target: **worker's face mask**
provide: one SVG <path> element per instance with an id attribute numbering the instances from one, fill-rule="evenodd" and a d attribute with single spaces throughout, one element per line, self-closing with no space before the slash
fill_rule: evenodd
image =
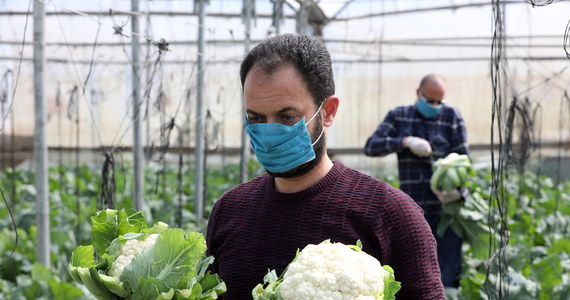
<path id="1" fill-rule="evenodd" d="M 311 142 L 311 137 L 306 126 L 319 114 L 322 104 L 314 115 L 306 124 L 304 116 L 300 121 L 293 125 L 289 126 L 277 123 L 260 123 L 250 124 L 246 119 L 246 131 L 250 137 L 250 142 L 258 160 L 263 167 L 267 170 L 274 173 L 280 173 L 285 172 L 312 160 L 316 157 L 313 147 L 318 141 L 324 132 L 324 127 L 315 142 Z"/>
<path id="2" fill-rule="evenodd" d="M 420 96 L 420 97 L 416 103 L 416 107 L 419 112 L 426 118 L 433 118 L 437 116 L 441 111 L 443 106 L 441 103 L 436 106 L 434 106 L 428 103 L 426 99 L 422 96 Z"/>

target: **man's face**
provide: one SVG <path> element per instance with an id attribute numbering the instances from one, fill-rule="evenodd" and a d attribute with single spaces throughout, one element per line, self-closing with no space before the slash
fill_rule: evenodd
<path id="1" fill-rule="evenodd" d="M 316 112 L 316 108 L 312 97 L 301 75 L 294 67 L 288 66 L 282 67 L 269 76 L 255 65 L 247 74 L 244 84 L 244 102 L 246 111 L 250 124 L 257 123 L 278 123 L 290 126 L 294 125 L 304 117 L 306 122 L 310 120 Z M 323 135 L 314 147 L 316 158 L 304 164 L 286 172 L 280 173 L 267 172 L 271 175 L 277 177 L 294 177 L 302 175 L 308 172 L 319 162 L 323 155 L 325 138 Z M 313 141 L 317 138 L 323 128 L 320 116 L 317 116 L 307 125 Z"/>
<path id="2" fill-rule="evenodd" d="M 433 106 L 437 106 L 443 102 L 445 95 L 445 88 L 442 84 L 428 83 L 430 84 L 426 84 L 423 88 L 417 90 L 418 96 L 418 98 L 424 98 L 429 104 Z"/>

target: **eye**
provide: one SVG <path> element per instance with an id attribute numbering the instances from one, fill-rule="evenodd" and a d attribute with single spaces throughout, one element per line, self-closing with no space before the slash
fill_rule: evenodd
<path id="1" fill-rule="evenodd" d="M 288 125 L 295 124 L 298 120 L 299 119 L 298 116 L 294 115 L 283 115 L 281 116 L 282 124 Z"/>
<path id="2" fill-rule="evenodd" d="M 430 99 L 426 99 L 426 101 L 430 104 L 434 105 L 438 105 L 441 104 L 442 100 Z"/>
<path id="3" fill-rule="evenodd" d="M 258 116 L 248 116 L 248 124 L 260 123 L 262 122 L 262 118 Z"/>

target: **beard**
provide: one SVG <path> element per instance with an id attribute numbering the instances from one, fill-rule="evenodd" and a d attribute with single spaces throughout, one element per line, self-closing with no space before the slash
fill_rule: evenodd
<path id="1" fill-rule="evenodd" d="M 306 174 L 319 164 L 322 159 L 324 155 L 325 151 L 326 138 L 324 133 L 319 137 L 323 129 L 320 114 L 315 121 L 317 122 L 313 132 L 314 133 L 310 134 L 312 143 L 316 144 L 312 147 L 315 153 L 315 158 L 292 169 L 284 172 L 277 173 L 266 170 L 269 175 L 275 177 L 285 178 L 289 178 L 301 176 Z M 319 139 L 316 143 L 314 142 Z"/>

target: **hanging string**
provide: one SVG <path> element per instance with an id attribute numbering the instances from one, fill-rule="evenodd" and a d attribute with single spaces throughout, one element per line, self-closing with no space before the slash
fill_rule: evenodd
<path id="1" fill-rule="evenodd" d="M 204 166 L 207 166 L 208 159 L 209 157 L 208 153 L 210 136 L 209 133 L 210 124 L 212 124 L 212 117 L 210 109 L 206 109 L 206 113 L 204 125 L 204 148 L 203 152 L 204 158 Z M 206 178 L 208 177 L 208 168 L 204 168 L 203 180 L 204 184 L 203 188 L 202 189 L 202 199 L 207 199 L 206 197 L 208 188 L 206 182 L 207 182 Z M 197 221 L 202 219 L 205 217 L 202 215 L 197 215 L 196 218 Z"/>
<path id="2" fill-rule="evenodd" d="M 565 103 L 568 111 L 567 113 L 570 115 L 570 97 L 567 90 L 565 91 L 562 97 L 560 102 L 559 117 L 559 140 L 556 169 L 556 180 L 555 185 L 557 189 L 555 206 L 554 211 L 559 211 L 560 199 L 561 201 L 562 188 L 561 183 L 562 179 L 561 173 L 563 140 L 564 140 L 563 134 L 564 130 L 564 120 L 570 119 L 564 117 L 565 113 Z M 553 225 L 553 230 L 558 233 L 559 222 L 559 218 L 555 218 L 555 221 Z"/>
<path id="3" fill-rule="evenodd" d="M 125 162 L 121 151 L 117 152 L 119 159 L 119 168 L 120 172 L 125 176 L 121 176 L 118 178 L 122 178 L 122 181 L 118 182 L 120 183 L 119 185 L 115 185 L 115 187 L 120 186 L 124 187 L 119 192 L 121 195 L 120 199 L 125 199 L 127 192 L 128 192 L 126 188 L 127 184 L 126 185 L 127 179 L 127 175 L 126 177 L 127 171 L 125 166 Z M 114 153 L 113 155 L 113 163 L 114 161 Z M 115 152 L 110 151 L 113 153 Z M 117 182 L 116 179 L 115 182 Z"/>
<path id="4" fill-rule="evenodd" d="M 556 0 L 558 1 L 552 0 L 543 0 L 539 1 L 531 0 L 525 0 L 526 2 L 530 4 L 534 7 L 538 7 L 545 6 L 552 4 L 552 3 L 556 2 L 565 1 L 563 0 Z"/>
<path id="5" fill-rule="evenodd" d="M 542 137 L 542 122 L 538 122 L 534 125 L 536 125 L 536 141 L 537 145 L 542 145 L 543 142 Z M 537 107 L 535 114 L 536 114 L 535 120 L 543 120 L 543 114 L 542 107 Z M 537 159 L 538 163 L 543 161 L 543 154 L 542 147 L 538 147 L 537 152 Z M 541 176 L 542 174 L 542 165 L 544 164 L 540 163 L 537 164 L 536 172 L 537 176 Z M 539 190 L 541 187 L 542 181 L 539 181 Z M 538 189 L 536 192 L 539 193 Z"/>
<path id="6" fill-rule="evenodd" d="M 110 209 L 115 209 L 115 193 L 116 189 L 115 172 L 115 165 L 113 153 L 112 151 L 106 151 L 104 154 L 105 160 L 104 160 L 101 174 L 102 178 L 101 187 L 101 194 L 99 199 L 98 208 L 100 210 L 109 208 Z"/>
<path id="7" fill-rule="evenodd" d="M 147 81 L 146 86 L 143 97 L 144 99 L 145 110 L 144 119 L 148 118 L 150 105 L 150 96 L 152 91 L 154 79 L 156 74 L 160 67 L 162 67 L 162 63 L 163 53 L 169 50 L 168 47 L 169 44 L 163 39 L 161 39 L 161 42 L 152 44 L 158 48 L 158 53 L 157 57 L 154 62 L 152 67 L 152 71 L 150 72 L 150 76 L 147 77 Z M 149 60 L 149 54 L 148 52 L 145 58 L 145 62 Z M 151 43 L 151 40 L 147 40 L 148 43 Z M 149 73 L 147 70 L 147 75 Z"/>
<path id="8" fill-rule="evenodd" d="M 15 241 L 14 246 L 11 251 L 8 257 L 9 258 L 11 258 L 18 246 L 19 240 L 19 235 L 17 229 L 17 225 L 11 208 L 4 194 L 2 187 L 0 187 L 0 193 L 2 197 L 10 216 L 11 221 L 14 229 L 15 235 Z M 0 265 L 0 269 L 2 269 L 3 265 Z"/>
<path id="9" fill-rule="evenodd" d="M 498 299 L 508 298 L 508 288 L 503 286 L 503 281 L 507 279 L 508 275 L 508 267 L 506 255 L 506 248 L 509 242 L 509 235 L 506 214 L 508 202 L 503 183 L 504 178 L 505 154 L 507 148 L 503 142 L 503 126 L 502 122 L 504 87 L 503 85 L 506 81 L 506 67 L 507 63 L 504 54 L 505 35 L 504 12 L 501 4 L 499 0 L 493 0 L 492 5 L 494 26 L 493 38 L 491 48 L 491 78 L 493 97 L 491 132 L 491 165 L 492 179 L 490 203 L 490 207 L 495 208 L 490 210 L 488 216 L 489 226 L 490 232 L 497 232 L 499 239 L 497 246 L 491 234 L 489 240 L 489 259 L 487 263 L 486 277 L 484 286 L 487 296 L 491 299 L 491 291 L 488 286 L 489 273 L 496 271 L 498 280 L 497 286 L 498 294 Z M 498 132 L 498 141 L 499 155 L 497 165 L 495 163 L 495 132 Z M 499 221 L 498 228 L 492 228 L 495 215 L 497 212 Z M 493 269 L 498 266 L 497 270 Z"/>
<path id="10" fill-rule="evenodd" d="M 67 119 L 72 122 L 74 123 L 78 123 L 79 122 L 78 109 L 77 109 L 79 105 L 78 100 L 79 90 L 78 86 L 73 86 L 75 87 L 71 90 L 67 108 Z"/>
<path id="11" fill-rule="evenodd" d="M 538 106 L 533 109 L 532 104 L 527 96 L 521 101 L 515 95 L 506 114 L 507 121 L 505 126 L 506 132 L 506 139 L 505 143 L 506 155 L 506 164 L 513 164 L 517 166 L 519 173 L 522 173 L 526 164 L 532 153 L 537 147 L 534 137 L 534 128 L 536 113 Z"/>
<path id="12" fill-rule="evenodd" d="M 11 112 L 10 122 L 11 126 L 11 147 L 10 151 L 11 155 L 10 160 L 11 162 L 12 172 L 10 172 L 10 198 L 13 205 L 17 205 L 16 188 L 16 175 L 14 171 L 16 167 L 16 160 L 15 155 L 16 151 L 15 124 L 15 117 L 13 112 Z"/>
<path id="13" fill-rule="evenodd" d="M 184 164 L 183 160 L 182 145 L 180 145 L 179 149 L 180 149 L 178 154 L 179 158 L 178 161 L 177 182 L 178 206 L 176 214 L 176 220 L 178 228 L 182 228 L 183 220 L 184 199 L 183 178 L 183 168 Z"/>
<path id="14" fill-rule="evenodd" d="M 174 126 L 174 119 L 172 119 L 168 122 L 165 121 L 166 115 L 165 117 L 164 111 L 165 105 L 164 101 L 165 97 L 162 88 L 162 77 L 160 76 L 161 79 L 158 97 L 154 105 L 157 110 L 159 114 L 159 122 L 163 125 L 160 131 L 159 142 L 159 161 L 161 166 L 161 170 L 157 174 L 157 186 L 159 181 L 160 176 L 163 180 L 166 173 L 166 161 L 165 157 L 167 152 L 170 147 L 170 135 Z M 164 193 L 166 186 L 166 182 L 162 180 L 160 185 Z M 158 191 L 158 185 L 157 188 Z"/>
<path id="15" fill-rule="evenodd" d="M 96 108 L 100 107 L 100 103 L 101 97 L 98 91 L 94 89 L 90 89 L 89 100 L 86 102 L 88 106 L 92 108 Z M 100 163 L 99 156 L 97 155 L 99 151 L 93 148 L 91 152 L 92 156 L 92 161 L 91 165 L 97 165 Z M 96 134 L 91 133 L 91 145 L 97 145 L 98 140 L 96 139 L 98 132 L 96 131 Z M 91 122 L 96 125 L 100 124 L 100 119 L 91 118 Z M 100 114 L 100 109 L 95 109 L 98 114 Z M 97 127 L 93 125 L 92 130 L 96 130 Z M 91 109 L 88 110 L 91 111 Z"/>
<path id="16" fill-rule="evenodd" d="M 167 123 L 162 125 L 160 132 L 160 144 L 158 148 L 158 160 L 161 164 L 162 171 L 158 172 L 157 173 L 154 192 L 158 193 L 159 186 L 162 186 L 165 191 L 165 187 L 161 183 L 160 177 L 166 172 L 165 157 L 170 147 L 170 138 L 172 131 L 176 126 L 175 119 L 171 118 Z"/>
<path id="17" fill-rule="evenodd" d="M 58 120 L 57 124 L 58 132 L 58 138 L 60 147 L 63 147 L 62 136 L 63 136 L 62 127 L 62 118 L 61 113 L 62 115 L 61 94 L 61 84 L 59 81 L 57 84 L 57 88 L 55 102 L 56 109 L 58 113 Z M 59 151 L 58 156 L 58 161 L 60 170 L 62 169 L 63 165 L 63 156 L 62 151 Z M 63 175 L 61 171 L 60 173 L 60 181 L 64 180 L 63 179 Z"/>
<path id="18" fill-rule="evenodd" d="M 155 60 L 151 76 L 149 76 L 143 97 L 144 101 L 139 104 L 139 107 L 133 108 L 135 112 L 136 111 L 141 111 L 142 106 L 144 105 L 148 106 L 153 84 L 152 84 L 157 72 L 161 70 L 163 57 L 164 53 L 168 50 L 168 43 L 165 42 L 161 43 L 156 43 L 155 45 L 159 50 L 156 60 Z M 121 139 L 128 131 L 134 124 L 134 121 L 131 117 L 130 123 L 126 126 L 124 130 L 117 130 L 117 134 L 113 139 L 112 145 L 115 145 L 117 141 Z M 119 127 L 122 128 L 127 119 L 127 114 L 121 121 Z M 131 104 L 133 99 L 131 99 L 128 104 L 128 108 L 132 106 Z M 148 113 L 148 109 L 144 110 L 149 114 Z M 139 118 L 142 114 L 138 114 Z"/>
<path id="19" fill-rule="evenodd" d="M 93 44 L 91 57 L 88 72 L 85 78 L 83 85 L 83 89 L 82 94 L 85 95 L 86 88 L 93 69 L 95 54 L 95 50 L 97 49 L 98 39 L 101 27 L 101 23 L 98 23 L 98 26 L 94 42 Z"/>
<path id="20" fill-rule="evenodd" d="M 219 132 L 220 136 L 219 147 L 221 151 L 222 159 L 222 165 L 225 170 L 226 162 L 226 157 L 227 155 L 225 150 L 226 140 L 225 130 L 222 129 L 226 127 L 225 118 L 222 116 L 221 120 L 219 124 L 220 129 Z M 219 88 L 216 100 L 216 103 L 221 106 L 224 107 L 223 103 L 224 88 L 223 86 Z M 224 112 L 226 110 L 223 108 Z"/>
<path id="21" fill-rule="evenodd" d="M 26 42 L 26 34 L 29 21 L 29 17 L 32 7 L 33 0 L 29 1 L 24 25 L 23 36 L 18 64 L 17 72 L 14 87 L 12 94 L 12 98 L 10 99 L 15 99 L 15 95 L 17 90 L 23 59 L 23 55 Z M 3 131 L 5 122 L 8 116 L 12 110 L 14 101 L 12 101 L 9 106 L 8 111 L 6 115 L 2 117 L 2 122 L 0 122 L 0 131 Z"/>
<path id="22" fill-rule="evenodd" d="M 64 136 L 62 126 L 62 116 L 63 108 L 62 110 L 61 91 L 61 84 L 59 81 L 57 84 L 57 88 L 55 102 L 56 107 L 57 111 L 57 115 L 58 141 L 61 148 L 63 148 L 63 141 L 62 137 Z M 63 156 L 63 150 L 61 149 L 60 150 L 58 153 L 58 176 L 61 183 L 65 182 L 65 176 L 66 168 L 64 167 Z M 57 190 L 60 198 L 65 191 L 64 187 Z"/>
<path id="23" fill-rule="evenodd" d="M 99 20 L 85 14 L 51 4 L 49 5 L 71 11 L 77 14 L 86 16 L 94 20 L 98 25 L 97 31 L 91 54 L 91 58 L 88 72 L 82 84 L 82 95 L 85 96 L 85 91 L 93 70 L 95 53 L 98 43 L 98 39 L 100 31 L 102 25 L 106 25 L 112 27 L 115 35 L 119 36 L 123 42 L 122 47 L 127 59 L 132 62 L 125 47 L 124 38 L 129 38 L 129 35 L 124 33 L 124 29 L 130 20 L 130 16 L 120 24 L 116 22 L 114 12 L 111 8 L 109 11 L 109 15 L 113 21 L 113 25 L 105 24 Z M 79 123 L 79 100 L 75 96 L 75 88 L 73 92 L 74 95 L 73 100 L 69 102 L 68 113 L 68 119 L 75 120 L 77 133 L 76 135 L 77 149 L 80 147 L 80 137 L 79 132 L 80 128 Z M 159 49 L 159 57 L 157 61 L 161 60 L 160 56 L 161 56 L 163 52 L 168 51 L 168 44 L 163 39 L 161 41 L 154 43 Z M 133 119 L 121 135 L 122 130 L 118 130 L 116 138 L 113 141 L 111 145 L 115 145 L 118 138 L 122 138 L 122 136 L 128 132 L 134 121 Z M 107 191 L 102 191 L 102 194 L 114 189 L 111 182 L 103 183 L 107 185 Z M 103 163 L 102 168 L 109 170 L 110 162 L 107 158 Z M 76 159 L 76 172 L 79 172 L 79 152 L 77 152 Z M 93 112 L 90 105 L 87 105 L 91 116 L 91 120 L 94 121 L 95 119 Z M 98 130 L 96 132 L 99 138 L 100 143 L 102 140 Z M 117 147 L 113 146 L 109 153 L 112 153 Z M 139 35 L 139 33 L 131 32 L 130 35 Z M 78 213 L 81 205 L 78 201 Z M 108 153 L 104 153 L 104 157 L 108 157 Z M 79 193 L 78 187 L 75 192 Z M 103 197 L 103 199 L 107 199 L 109 197 Z M 114 199 L 109 199 L 109 201 L 113 200 L 114 205 Z M 76 110 L 77 114 L 73 115 Z M 140 104 L 144 106 L 144 102 Z M 124 124 L 121 121 L 121 126 Z"/>
<path id="24" fill-rule="evenodd" d="M 3 119 L 6 113 L 6 104 L 7 106 L 9 100 L 8 96 L 9 86 L 9 80 L 8 80 L 11 70 L 7 70 L 2 77 L 0 81 L 0 103 L 1 109 L 0 113 Z M 3 164 L 6 162 L 6 158 L 5 154 L 7 150 L 5 145 L 7 145 L 6 140 L 7 137 L 5 131 L 0 132 L 1 136 L 1 142 L 0 149 L 1 153 L 0 160 L 0 168 L 3 170 L 7 167 Z M 6 87 L 3 89 L 1 88 Z"/>
<path id="25" fill-rule="evenodd" d="M 75 189 L 76 209 L 76 216 L 78 216 L 76 225 L 75 236 L 80 238 L 81 230 L 81 223 L 80 219 L 82 207 L 81 199 L 80 195 L 81 191 L 80 177 L 81 179 L 80 166 L 80 123 L 79 88 L 76 84 L 71 91 L 67 108 L 67 119 L 73 123 L 75 123 L 75 133 L 76 137 L 75 142 L 76 142 L 74 175 L 75 179 L 74 185 Z"/>

